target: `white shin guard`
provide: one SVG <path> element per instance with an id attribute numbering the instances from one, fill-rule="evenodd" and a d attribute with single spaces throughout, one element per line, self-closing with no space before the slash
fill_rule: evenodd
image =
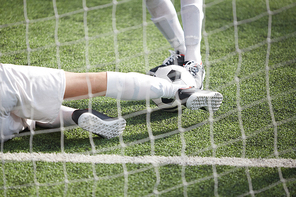
<path id="1" fill-rule="evenodd" d="M 146 6 L 152 17 L 151 19 L 154 23 L 155 25 L 160 31 L 170 44 L 175 50 L 179 50 L 181 53 L 185 53 L 185 48 L 184 33 L 179 21 L 176 11 L 171 1 L 169 0 L 146 0 Z"/>
<path id="2" fill-rule="evenodd" d="M 175 85 L 167 81 L 167 80 L 142 74 L 137 73 L 133 73 L 107 72 L 107 87 L 106 96 L 109 97 L 118 99 L 123 100 L 140 100 L 160 98 L 162 97 L 166 98 L 170 98 L 174 97 L 178 89 L 184 88 L 184 85 Z"/>
<path id="3" fill-rule="evenodd" d="M 186 60 L 194 60 L 198 62 L 202 61 L 201 60 L 200 52 L 201 32 L 202 28 L 203 12 L 203 1 L 201 0 L 183 0 L 185 1 L 180 1 L 182 2 L 181 9 L 181 13 L 184 31 L 186 48 L 187 50 L 185 56 Z"/>
<path id="4" fill-rule="evenodd" d="M 151 19 L 155 25 L 167 40 L 174 49 L 178 49 L 182 52 L 180 53 L 184 53 L 185 49 L 183 49 L 181 49 L 182 45 L 184 47 L 184 35 L 181 26 L 179 28 L 179 21 L 177 16 L 176 15 L 169 17 L 165 16 L 157 18 L 153 18 Z"/>

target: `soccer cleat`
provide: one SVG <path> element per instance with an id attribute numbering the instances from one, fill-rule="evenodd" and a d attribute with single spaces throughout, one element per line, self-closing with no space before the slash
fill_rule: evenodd
<path id="1" fill-rule="evenodd" d="M 158 66 L 154 68 L 147 72 L 149 73 L 146 74 L 153 76 L 154 76 L 155 72 L 159 69 L 157 68 L 164 67 L 170 65 L 176 65 L 183 66 L 184 62 L 184 58 L 185 56 L 184 54 L 180 54 L 180 52 L 178 51 L 173 51 L 169 50 L 169 51 L 171 54 L 170 56 L 163 61 L 162 65 Z"/>
<path id="2" fill-rule="evenodd" d="M 189 88 L 185 89 L 179 89 L 177 93 L 176 98 L 177 99 L 184 105 L 188 108 L 192 110 L 196 110 L 201 109 L 214 112 L 217 111 L 222 103 L 223 98 L 222 94 L 218 92 L 202 90 L 195 88 Z"/>
<path id="3" fill-rule="evenodd" d="M 191 75 L 195 78 L 196 84 L 196 88 L 203 90 L 203 82 L 205 75 L 205 71 L 202 62 L 199 64 L 193 61 L 186 61 L 184 65 L 184 68 L 191 73 Z"/>
<path id="4" fill-rule="evenodd" d="M 91 114 L 88 109 L 84 109 L 86 110 L 75 110 L 72 115 L 72 118 L 75 123 L 81 128 L 105 138 L 109 139 L 112 138 L 119 136 L 123 131 L 125 129 L 126 123 L 125 119 L 121 118 L 113 118 L 101 113 L 94 110 L 91 110 Z"/>

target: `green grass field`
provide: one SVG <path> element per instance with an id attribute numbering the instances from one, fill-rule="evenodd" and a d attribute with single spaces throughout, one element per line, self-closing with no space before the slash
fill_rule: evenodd
<path id="1" fill-rule="evenodd" d="M 201 47 L 203 59 L 206 70 L 205 88 L 221 92 L 225 96 L 220 110 L 211 117 L 209 113 L 200 110 L 196 111 L 184 110 L 181 115 L 156 110 L 151 113 L 145 113 L 147 106 L 145 101 L 118 101 L 110 98 L 95 98 L 91 100 L 67 101 L 63 104 L 75 108 L 92 108 L 111 116 L 123 115 L 128 122 L 122 137 L 109 140 L 98 137 L 78 128 L 55 132 L 32 135 L 25 134 L 1 145 L 1 153 L 56 153 L 97 154 L 129 156 L 182 156 L 248 158 L 261 158 L 296 159 L 296 79 L 296 0 L 259 0 L 235 0 L 236 9 L 235 16 L 233 9 L 233 0 L 206 0 L 204 33 Z M 160 64 L 169 54 L 170 46 L 151 21 L 148 11 L 142 9 L 142 0 L 119 1 L 115 7 L 110 0 L 56 0 L 56 13 L 51 0 L 25 0 L 26 10 L 22 0 L 0 0 L 0 62 L 5 63 L 60 68 L 67 71 L 82 72 L 114 71 L 143 73 Z M 29 161 L 17 162 L 2 159 L 0 166 L 0 196 L 228 196 L 296 196 L 296 169 L 285 167 L 241 167 L 222 165 L 202 165 L 184 166 L 175 164 L 155 166 L 151 164 L 118 164 Z M 175 7 L 180 13 L 180 1 L 174 0 Z M 83 1 L 90 10 L 83 11 Z M 149 132 L 153 134 L 156 140 L 149 139 Z M 151 100 L 149 107 L 156 109 L 155 105 Z M 239 23 L 234 27 L 234 16 Z M 272 12 L 268 13 L 266 1 Z M 181 126 L 186 132 L 181 132 Z"/>

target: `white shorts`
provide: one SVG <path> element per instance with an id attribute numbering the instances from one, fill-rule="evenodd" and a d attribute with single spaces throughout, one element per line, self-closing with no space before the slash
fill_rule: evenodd
<path id="1" fill-rule="evenodd" d="M 27 66 L 20 66 L 8 64 L 0 64 L 0 134 L 1 139 L 6 138 L 4 139 L 11 138 L 15 134 L 27 127 L 30 120 L 46 122 L 52 123 L 58 115 L 63 99 L 66 85 L 65 74 L 63 70 L 39 67 Z"/>

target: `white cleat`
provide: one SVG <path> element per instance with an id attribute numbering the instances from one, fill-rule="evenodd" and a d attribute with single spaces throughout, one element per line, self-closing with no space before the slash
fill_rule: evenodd
<path id="1" fill-rule="evenodd" d="M 203 83 L 205 76 L 205 71 L 202 62 L 198 63 L 197 63 L 192 60 L 193 61 L 186 61 L 184 65 L 184 67 L 187 71 L 191 73 L 191 74 L 194 78 L 196 82 L 196 86 L 195 87 L 201 90 L 203 90 Z"/>
<path id="2" fill-rule="evenodd" d="M 201 109 L 208 111 L 216 112 L 218 110 L 222 103 L 223 97 L 221 93 L 212 91 L 201 90 L 194 88 L 190 88 L 186 89 L 179 89 L 177 94 L 177 98 L 180 100 L 181 104 L 185 105 L 188 108 L 192 110 L 196 110 Z"/>
<path id="3" fill-rule="evenodd" d="M 147 74 L 148 75 L 154 76 L 156 72 L 159 68 L 164 67 L 171 65 L 178 65 L 182 67 L 183 67 L 185 60 L 184 62 L 185 55 L 180 53 L 179 51 L 170 51 L 171 55 L 163 61 L 162 65 L 156 67 L 150 70 L 149 71 Z"/>
<path id="4" fill-rule="evenodd" d="M 87 110 L 75 110 L 73 113 L 72 118 L 77 125 L 83 129 L 103 137 L 109 139 L 116 137 L 123 133 L 124 129 L 125 129 L 126 123 L 125 119 L 121 118 L 113 118 L 101 113 L 94 110 L 91 111 L 91 113 Z"/>

